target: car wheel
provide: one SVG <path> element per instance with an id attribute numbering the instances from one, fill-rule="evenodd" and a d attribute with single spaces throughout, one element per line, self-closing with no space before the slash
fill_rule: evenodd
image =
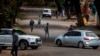
<path id="1" fill-rule="evenodd" d="M 39 47 L 37 46 L 31 46 L 32 49 L 37 49 Z"/>
<path id="2" fill-rule="evenodd" d="M 91 48 L 96 49 L 98 48 L 98 46 L 94 46 Z"/>
<path id="3" fill-rule="evenodd" d="M 49 16 L 50 18 L 52 17 L 50 16 Z"/>
<path id="4" fill-rule="evenodd" d="M 44 18 L 44 15 L 42 15 L 42 18 Z"/>
<path id="5" fill-rule="evenodd" d="M 61 47 L 62 45 L 62 44 L 61 40 L 57 40 L 56 45 L 57 43 L 57 46 Z"/>
<path id="6" fill-rule="evenodd" d="M 7 46 L 4 46 L 0 48 L 4 49 L 3 50 L 7 49 Z"/>
<path id="7" fill-rule="evenodd" d="M 82 43 L 84 42 L 79 42 L 78 44 L 78 48 L 85 48 L 84 44 Z"/>
<path id="8" fill-rule="evenodd" d="M 23 50 L 27 49 L 28 45 L 27 41 L 21 41 L 19 46 L 21 50 Z"/>

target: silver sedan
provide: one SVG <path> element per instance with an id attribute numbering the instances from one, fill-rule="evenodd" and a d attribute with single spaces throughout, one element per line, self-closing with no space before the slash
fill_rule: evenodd
<path id="1" fill-rule="evenodd" d="M 75 46 L 80 48 L 91 47 L 94 49 L 97 49 L 100 45 L 100 39 L 99 38 L 94 32 L 86 30 L 74 30 L 70 31 L 64 34 L 58 35 L 55 39 L 55 44 L 58 46 L 64 46 L 62 45 L 67 46 Z"/>

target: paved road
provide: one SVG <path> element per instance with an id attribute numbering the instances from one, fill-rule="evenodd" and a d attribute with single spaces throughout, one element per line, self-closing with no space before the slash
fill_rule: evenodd
<path id="1" fill-rule="evenodd" d="M 54 43 L 54 39 L 57 35 L 67 32 L 67 29 L 70 24 L 75 24 L 76 21 L 70 22 L 72 21 L 64 21 L 53 19 L 42 19 L 42 26 L 41 27 L 37 27 L 37 22 L 38 16 L 35 16 L 35 17 L 31 15 L 28 15 L 26 20 L 23 20 L 17 21 L 23 29 L 23 31 L 24 29 L 26 33 L 35 35 L 39 35 L 43 40 L 43 45 L 38 48 L 37 50 L 31 50 L 30 48 L 27 50 L 19 50 L 18 55 L 19 56 L 100 56 L 100 48 L 99 48 L 96 50 L 90 49 L 92 48 L 81 49 L 73 47 L 57 47 Z M 44 28 L 43 30 L 44 27 L 47 22 L 51 23 L 50 24 L 50 39 L 45 39 L 44 36 Z M 28 26 L 29 22 L 30 17 L 31 18 L 33 18 L 35 22 L 35 27 L 33 31 L 34 32 L 30 32 L 30 30 Z M 3 51 L 0 55 L 1 56 L 11 56 L 10 52 L 11 48 L 6 49 L 8 50 L 3 50 Z"/>
<path id="2" fill-rule="evenodd" d="M 18 52 L 18 56 L 100 56 L 100 48 L 96 50 L 90 49 L 92 48 L 81 49 L 73 47 L 57 47 L 53 44 L 50 42 L 45 41 L 47 42 L 43 43 L 43 45 L 39 48 L 36 50 L 30 50 L 32 49 L 24 50 L 19 50 Z M 5 49 L 2 53 L 1 55 L 0 53 L 0 56 L 11 56 L 10 51 L 10 49 L 6 50 Z"/>
<path id="3" fill-rule="evenodd" d="M 20 7 L 21 11 L 21 12 L 26 13 L 32 15 L 32 14 L 37 15 L 43 14 L 42 13 L 44 8 L 31 8 L 33 7 L 29 8 L 25 7 Z M 49 8 L 53 11 L 52 12 L 53 17 L 56 13 L 55 14 L 56 9 L 54 8 Z"/>

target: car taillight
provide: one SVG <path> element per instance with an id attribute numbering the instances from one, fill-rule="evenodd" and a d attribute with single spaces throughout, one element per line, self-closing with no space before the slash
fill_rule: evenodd
<path id="1" fill-rule="evenodd" d="M 88 37 L 84 37 L 84 40 L 89 40 L 89 38 Z"/>
<path id="2" fill-rule="evenodd" d="M 100 37 L 97 39 L 100 40 Z"/>

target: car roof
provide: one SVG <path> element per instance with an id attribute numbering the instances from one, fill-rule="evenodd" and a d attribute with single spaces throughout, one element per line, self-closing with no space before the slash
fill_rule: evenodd
<path id="1" fill-rule="evenodd" d="M 1 28 L 1 30 L 11 30 L 12 32 L 13 28 Z M 13 30 L 17 30 L 19 29 L 15 29 Z"/>
<path id="2" fill-rule="evenodd" d="M 11 28 L 1 28 L 1 30 L 14 30 Z"/>
<path id="3" fill-rule="evenodd" d="M 93 31 L 87 30 L 72 30 L 74 31 L 85 32 L 91 32 Z"/>
<path id="4" fill-rule="evenodd" d="M 45 10 L 50 10 L 52 9 L 46 8 L 42 9 Z"/>

